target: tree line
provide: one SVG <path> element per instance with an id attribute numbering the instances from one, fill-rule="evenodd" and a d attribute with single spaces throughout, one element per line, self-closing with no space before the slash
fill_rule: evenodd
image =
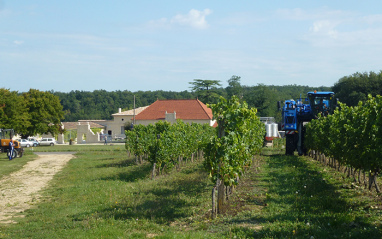
<path id="1" fill-rule="evenodd" d="M 148 106 L 157 100 L 170 99 L 195 99 L 197 98 L 206 104 L 213 104 L 217 103 L 220 97 L 229 98 L 233 95 L 238 96 L 241 102 L 246 101 L 249 107 L 258 109 L 258 116 L 263 117 L 275 117 L 281 121 L 281 116 L 278 111 L 276 102 L 292 98 L 297 99 L 301 94 L 304 98 L 308 91 L 318 90 L 319 91 L 330 91 L 331 87 L 314 87 L 298 85 L 290 85 L 280 86 L 259 84 L 255 86 L 248 86 L 240 84 L 240 76 L 232 76 L 228 81 L 228 87 L 221 87 L 221 81 L 204 80 L 196 79 L 190 83 L 190 89 L 180 92 L 159 90 L 157 91 L 140 91 L 134 92 L 126 90 L 120 91 L 116 91 L 96 90 L 92 92 L 88 91 L 72 91 L 67 93 L 63 92 L 51 92 L 55 95 L 58 96 L 65 112 L 64 119 L 65 122 L 71 122 L 88 119 L 99 120 L 108 120 L 112 119 L 112 114 L 117 113 L 119 107 L 123 110 L 133 109 L 134 103 L 134 95 L 136 101 L 135 103 L 136 107 Z"/>
<path id="2" fill-rule="evenodd" d="M 118 108 L 125 110 L 133 109 L 134 103 L 134 95 L 136 100 L 136 107 L 146 106 L 153 103 L 158 99 L 192 99 L 199 98 L 204 104 L 213 104 L 218 102 L 219 97 L 229 98 L 236 94 L 241 102 L 246 101 L 249 108 L 257 108 L 257 115 L 261 117 L 275 117 L 277 121 L 281 122 L 281 115 L 278 111 L 276 102 L 288 99 L 304 98 L 308 91 L 334 91 L 338 99 L 350 106 L 356 106 L 359 101 L 366 101 L 368 93 L 374 96 L 382 94 L 382 73 L 369 72 L 357 73 L 343 77 L 331 87 L 315 87 L 300 85 L 287 85 L 281 86 L 260 84 L 253 86 L 242 85 L 240 76 L 233 76 L 227 80 L 228 86 L 222 87 L 221 81 L 196 79 L 190 83 L 190 89 L 178 92 L 161 90 L 155 91 L 138 91 L 134 92 L 127 90 L 109 92 L 105 90 L 60 92 L 51 91 L 47 92 L 31 89 L 27 92 L 21 93 L 0 88 L 0 128 L 13 128 L 24 136 L 49 132 L 59 132 L 58 121 L 69 122 L 88 119 L 99 120 L 112 120 L 112 114 L 118 112 Z"/>
<path id="3" fill-rule="evenodd" d="M 339 81 L 335 83 L 332 89 L 336 94 L 336 96 L 340 101 L 344 103 L 348 106 L 357 106 L 359 101 L 365 102 L 368 98 L 369 93 L 374 97 L 378 95 L 382 95 L 382 70 L 378 73 L 372 72 L 362 72 L 364 73 L 357 72 L 351 75 L 342 77 Z"/>

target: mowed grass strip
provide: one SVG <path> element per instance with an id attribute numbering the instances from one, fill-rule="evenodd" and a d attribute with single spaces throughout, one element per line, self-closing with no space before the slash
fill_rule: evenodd
<path id="1" fill-rule="evenodd" d="M 33 152 L 53 152 L 51 153 L 60 152 L 74 152 L 74 153 L 78 152 L 80 153 L 92 151 L 125 151 L 125 144 L 120 144 L 105 145 L 99 144 L 101 145 L 63 145 L 47 146 L 43 146 L 24 148 L 24 153 L 22 157 L 17 157 L 13 160 L 9 160 L 6 153 L 0 153 L 0 179 L 3 177 L 21 169 L 27 162 L 35 159 L 38 157 Z"/>
<path id="2" fill-rule="evenodd" d="M 125 144 L 123 143 L 114 143 L 106 145 L 100 144 L 82 144 L 66 145 L 62 145 L 58 144 L 54 146 L 39 146 L 31 148 L 25 148 L 25 151 L 38 152 L 79 152 L 100 151 L 125 151 Z"/>
<path id="3" fill-rule="evenodd" d="M 180 171 L 174 170 L 170 173 L 159 177 L 154 181 L 150 179 L 151 167 L 149 163 L 135 166 L 135 160 L 127 155 L 124 149 L 109 150 L 112 146 L 98 146 L 92 151 L 92 147 L 78 146 L 86 150 L 77 152 L 76 157 L 70 161 L 64 170 L 56 175 L 37 208 L 28 210 L 25 218 L 19 220 L 18 224 L 0 225 L 0 238 L 381 238 L 381 214 L 380 198 L 361 187 L 348 187 L 352 181 L 343 175 L 304 157 L 278 155 L 264 156 L 240 179 L 240 185 L 230 199 L 225 213 L 214 220 L 209 220 L 212 185 L 202 167 L 202 161 L 187 164 Z"/>
<path id="4" fill-rule="evenodd" d="M 266 166 L 262 171 L 260 185 L 268 189 L 266 196 L 267 205 L 261 213 L 253 214 L 253 220 L 262 222 L 263 229 L 251 236 L 258 238 L 382 238 L 381 223 L 381 207 L 374 210 L 375 206 L 380 203 L 380 198 L 375 194 L 369 192 L 359 187 L 352 189 L 343 185 L 351 185 L 352 180 L 346 178 L 341 174 L 305 157 L 275 155 L 268 158 Z"/>
<path id="5" fill-rule="evenodd" d="M 38 204 L 38 208 L 28 210 L 26 218 L 20 219 L 18 224 L 12 225 L 4 225 L 0 227 L 2 235 L 11 238 L 144 238 L 149 236 L 178 235 L 181 228 L 194 218 L 202 218 L 209 207 L 211 184 L 208 180 L 207 175 L 201 167 L 201 162 L 190 164 L 178 173 L 175 169 L 171 174 L 160 176 L 154 181 L 150 180 L 151 164 L 135 165 L 133 158 L 128 158 L 126 151 L 115 151 L 96 151 L 78 152 L 77 157 L 71 160 L 65 169 L 56 175 L 50 187 L 44 193 L 43 201 Z M 190 231 L 187 235 L 191 233 L 197 237 L 201 236 L 199 232 Z"/>

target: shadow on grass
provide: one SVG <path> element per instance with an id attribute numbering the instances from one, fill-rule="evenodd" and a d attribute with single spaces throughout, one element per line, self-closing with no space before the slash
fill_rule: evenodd
<path id="1" fill-rule="evenodd" d="M 176 176 L 170 175 L 164 177 L 158 178 L 154 181 L 149 180 L 141 182 L 132 193 L 122 201 L 117 204 L 106 207 L 90 214 L 103 218 L 112 218 L 116 220 L 147 220 L 156 223 L 166 225 L 177 219 L 190 217 L 195 213 L 192 211 L 199 207 L 203 200 L 198 200 L 205 192 L 210 190 L 210 186 L 206 181 L 206 176 L 204 171 L 188 169 L 184 172 L 176 173 Z M 145 164 L 135 168 L 128 173 L 121 174 L 119 178 L 125 181 L 133 181 L 137 178 L 146 176 L 151 170 L 151 164 Z M 89 216 L 89 212 L 88 214 L 74 216 L 75 220 L 80 220 Z"/>
<path id="2" fill-rule="evenodd" d="M 103 164 L 97 166 L 97 168 L 104 168 L 115 167 L 119 168 L 120 167 L 127 167 L 131 166 L 136 165 L 135 160 L 131 158 L 128 159 L 116 162 L 107 163 Z M 101 159 L 104 161 L 108 160 L 112 160 L 117 159 L 114 157 L 109 157 L 111 158 L 107 158 Z"/>
<path id="3" fill-rule="evenodd" d="M 101 180 L 108 180 L 106 181 L 113 180 L 117 180 L 127 182 L 134 182 L 138 180 L 144 179 L 148 177 L 149 177 L 152 168 L 151 164 L 147 163 L 146 163 L 139 165 L 135 165 L 135 163 L 132 163 L 128 160 L 113 164 L 109 164 L 108 167 L 126 167 L 126 170 L 120 173 L 115 174 L 108 177 L 101 178 Z"/>
<path id="4" fill-rule="evenodd" d="M 286 237 L 303 238 L 338 238 L 342 236 L 360 238 L 381 238 L 382 236 L 380 229 L 373 225 L 367 214 L 359 212 L 359 208 L 366 206 L 361 203 L 356 204 L 342 198 L 339 188 L 327 182 L 320 171 L 309 164 L 304 158 L 293 156 L 287 156 L 275 155 L 269 157 L 267 169 L 259 184 L 269 185 L 267 201 L 268 205 L 261 214 L 247 218 L 247 222 L 251 222 L 264 223 L 266 226 L 261 230 L 257 232 L 252 232 L 251 237 L 261 238 L 263 237 L 282 238 Z M 248 235 L 248 231 L 243 231 L 246 235 Z M 237 228 L 239 235 L 241 229 Z"/>
<path id="5" fill-rule="evenodd" d="M 101 178 L 101 180 L 117 180 L 127 182 L 132 182 L 137 181 L 137 180 L 146 178 L 149 174 L 151 170 L 151 166 L 149 163 L 145 163 L 138 165 L 136 164 L 135 159 L 131 158 L 130 158 L 123 160 L 115 160 L 118 159 L 114 157 L 110 157 L 108 158 L 104 158 L 101 160 L 110 162 L 102 164 L 96 166 L 96 168 L 127 168 L 122 173 L 118 173 L 107 177 Z"/>
<path id="6" fill-rule="evenodd" d="M 117 210 L 114 208 L 105 209 L 102 213 L 103 213 L 105 217 L 112 214 L 115 220 L 121 220 L 136 219 L 140 220 L 144 219 L 161 224 L 169 224 L 173 221 L 178 218 L 184 218 L 189 215 L 186 209 L 189 209 L 192 205 L 185 198 L 181 197 L 177 197 L 176 194 L 171 197 L 165 196 L 161 196 L 160 194 L 155 196 L 150 195 L 150 196 L 133 207 L 120 206 Z"/>

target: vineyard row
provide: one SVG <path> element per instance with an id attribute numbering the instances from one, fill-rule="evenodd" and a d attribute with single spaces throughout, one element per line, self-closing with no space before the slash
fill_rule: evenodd
<path id="1" fill-rule="evenodd" d="M 382 162 L 381 158 L 382 152 L 382 96 L 373 97 L 369 96 L 367 101 L 361 102 L 356 107 L 349 107 L 341 103 L 339 109 L 335 110 L 334 114 L 311 121 L 306 127 L 306 144 L 307 148 L 315 152 L 320 152 L 332 160 L 330 164 L 339 169 L 341 165 L 348 167 L 353 173 L 358 170 L 360 179 L 361 171 L 369 173 L 369 190 L 374 184 L 378 193 L 380 191 L 377 182 L 377 177 L 381 170 L 382 166 Z"/>

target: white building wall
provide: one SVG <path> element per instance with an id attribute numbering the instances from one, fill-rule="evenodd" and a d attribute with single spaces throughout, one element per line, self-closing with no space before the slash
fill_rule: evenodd
<path id="1" fill-rule="evenodd" d="M 86 122 L 81 124 L 81 122 L 79 122 L 77 126 L 77 143 L 81 144 L 82 142 L 83 144 L 83 139 L 84 135 L 86 139 L 85 143 L 96 143 L 101 142 L 100 139 L 100 134 L 98 131 L 96 134 L 90 129 L 90 125 L 89 122 Z M 101 131 L 101 133 L 102 135 L 103 131 Z"/>
<path id="2" fill-rule="evenodd" d="M 170 113 L 169 114 L 166 110 L 165 115 L 165 121 L 172 123 L 176 123 L 176 112 Z"/>
<path id="3" fill-rule="evenodd" d="M 131 124 L 132 120 L 131 121 L 132 116 L 126 115 L 121 115 L 117 116 L 114 116 L 114 118 L 112 121 L 108 121 L 106 127 L 106 133 L 111 130 L 112 132 L 111 136 L 113 137 L 111 138 L 125 138 L 125 136 L 124 129 L 122 131 L 122 127 L 124 128 L 125 124 Z"/>
<path id="4" fill-rule="evenodd" d="M 216 121 L 214 120 L 183 120 L 183 122 L 191 124 L 192 123 L 207 124 L 209 124 L 209 126 L 213 126 Z"/>
<path id="5" fill-rule="evenodd" d="M 144 125 L 146 126 L 150 124 L 154 124 L 158 121 L 160 120 L 136 120 L 136 125 L 141 124 L 139 125 Z"/>

